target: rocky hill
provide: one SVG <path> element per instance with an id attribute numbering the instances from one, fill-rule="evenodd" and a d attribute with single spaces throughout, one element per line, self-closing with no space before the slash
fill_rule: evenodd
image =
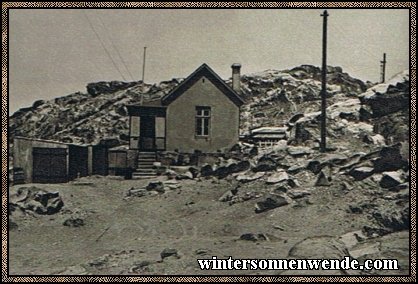
<path id="1" fill-rule="evenodd" d="M 20 109 L 10 116 L 9 131 L 11 140 L 15 136 L 20 136 L 55 140 L 72 143 L 97 143 L 103 139 L 115 138 L 122 144 L 127 143 L 128 127 L 128 119 L 126 105 L 139 103 L 142 96 L 145 101 L 155 100 L 163 96 L 183 80 L 181 79 L 170 80 L 151 85 L 139 82 L 121 82 L 117 81 L 92 83 L 88 84 L 85 92 L 79 92 L 47 101 L 40 100 L 33 103 L 32 107 Z M 280 71 L 272 70 L 242 76 L 242 95 L 246 102 L 242 109 L 241 132 L 245 133 L 252 128 L 260 126 L 273 126 L 284 125 L 290 117 L 297 113 L 304 113 L 318 111 L 320 102 L 319 94 L 321 85 L 320 79 L 321 73 L 318 67 L 303 65 L 292 69 Z M 329 104 L 351 98 L 357 98 L 372 85 L 351 77 L 339 67 L 328 67 L 327 72 Z"/>

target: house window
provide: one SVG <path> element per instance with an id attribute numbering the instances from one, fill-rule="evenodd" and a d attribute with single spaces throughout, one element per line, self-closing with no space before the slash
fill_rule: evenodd
<path id="1" fill-rule="evenodd" d="M 196 136 L 209 136 L 210 121 L 211 113 L 211 108 L 209 107 L 205 107 L 199 106 L 197 107 L 196 108 Z"/>

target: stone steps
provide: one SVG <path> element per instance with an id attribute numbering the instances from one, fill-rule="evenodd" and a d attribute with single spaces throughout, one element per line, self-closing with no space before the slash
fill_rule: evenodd
<path id="1" fill-rule="evenodd" d="M 138 165 L 136 170 L 132 173 L 132 179 L 140 179 L 153 178 L 157 176 L 156 170 L 154 168 L 154 162 L 156 162 L 156 153 L 154 152 L 139 152 L 137 162 Z"/>

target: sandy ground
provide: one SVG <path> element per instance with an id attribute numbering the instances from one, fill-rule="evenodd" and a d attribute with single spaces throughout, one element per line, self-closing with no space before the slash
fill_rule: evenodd
<path id="1" fill-rule="evenodd" d="M 217 275 L 277 275 L 284 272 L 275 270 L 207 271 L 200 270 L 196 259 L 216 257 L 221 258 L 266 258 L 279 259 L 287 257 L 290 249 L 297 243 L 308 237 L 329 236 L 337 238 L 347 233 L 360 230 L 373 222 L 364 214 L 354 214 L 347 211 L 348 204 L 370 199 L 372 195 L 365 191 L 360 194 L 356 189 L 344 192 L 337 186 L 311 188 L 311 195 L 285 206 L 258 214 L 253 211 L 257 199 L 231 205 L 217 200 L 227 190 L 235 187 L 236 182 L 232 180 L 180 180 L 181 188 L 150 196 L 124 198 L 128 189 L 143 187 L 151 180 L 125 180 L 109 177 L 89 177 L 65 184 L 35 184 L 35 186 L 50 191 L 59 191 L 65 205 L 59 213 L 52 215 L 23 215 L 10 217 L 19 227 L 9 232 L 9 275 L 78 275 L 82 274 L 105 275 L 133 274 L 188 275 L 206 274 Z M 378 272 L 384 275 L 409 274 L 409 231 L 403 231 L 370 240 L 362 244 L 359 249 L 371 250 L 370 256 L 377 257 L 396 258 L 401 266 L 401 270 Z M 269 240 L 251 241 L 239 240 L 243 233 L 263 233 Z M 62 223 L 71 216 L 79 216 L 86 224 L 80 227 L 66 227 Z M 179 257 L 168 257 L 161 260 L 160 253 L 166 248 L 177 249 Z M 266 185 L 262 181 L 246 184 L 247 189 L 262 190 Z M 15 185 L 10 188 L 10 194 L 19 188 L 33 185 Z M 297 271 L 286 271 L 285 274 L 303 274 Z M 329 274 L 341 274 L 334 271 Z"/>

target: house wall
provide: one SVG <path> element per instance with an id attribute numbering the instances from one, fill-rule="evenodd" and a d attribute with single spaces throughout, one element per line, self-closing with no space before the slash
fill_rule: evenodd
<path id="1" fill-rule="evenodd" d="M 24 173 L 24 179 L 25 183 L 31 183 L 33 175 L 33 155 L 32 151 L 34 147 L 47 148 L 63 148 L 68 150 L 68 145 L 64 144 L 42 141 L 20 138 L 16 137 L 14 140 L 13 151 L 13 168 L 22 168 Z M 68 163 L 69 159 L 67 154 L 67 160 L 66 158 L 67 164 L 66 166 L 67 170 L 67 177 L 68 175 Z"/>
<path id="2" fill-rule="evenodd" d="M 239 108 L 209 80 L 205 77 L 201 77 L 197 82 L 170 104 L 167 109 L 167 126 L 166 131 L 167 137 L 167 150 L 170 151 L 177 149 L 181 152 L 192 152 L 195 150 L 199 150 L 203 152 L 215 152 L 223 148 L 231 147 L 238 142 L 239 132 Z M 196 106 L 211 106 L 210 134 L 208 138 L 199 138 L 195 137 L 195 124 Z"/>

